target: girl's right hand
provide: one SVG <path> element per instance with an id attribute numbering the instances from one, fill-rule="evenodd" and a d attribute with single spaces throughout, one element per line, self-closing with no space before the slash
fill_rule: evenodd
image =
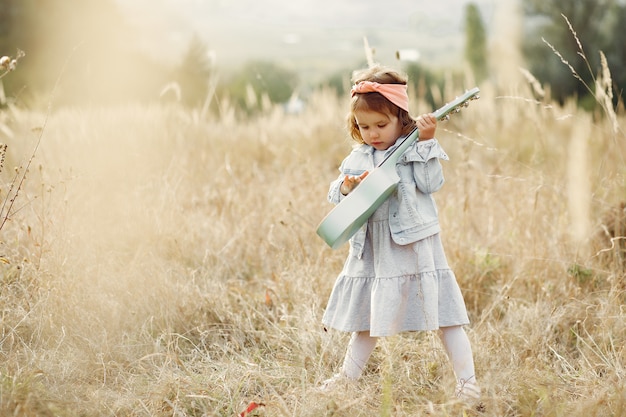
<path id="1" fill-rule="evenodd" d="M 367 176 L 369 172 L 365 171 L 364 173 L 359 176 L 350 176 L 346 175 L 342 184 L 340 187 L 340 191 L 344 196 L 347 195 Z"/>
<path id="2" fill-rule="evenodd" d="M 416 119 L 416 123 L 419 130 L 419 140 L 423 141 L 435 138 L 434 137 L 437 125 L 437 120 L 432 113 L 424 114 L 420 116 Z"/>

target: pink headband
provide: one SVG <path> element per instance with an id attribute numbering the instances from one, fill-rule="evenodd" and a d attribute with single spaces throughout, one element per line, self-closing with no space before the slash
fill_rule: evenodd
<path id="1" fill-rule="evenodd" d="M 378 92 L 394 104 L 405 111 L 409 112 L 409 107 L 407 90 L 407 86 L 403 84 L 382 84 L 370 81 L 362 81 L 352 87 L 351 93 L 351 97 L 358 93 L 363 93 Z"/>

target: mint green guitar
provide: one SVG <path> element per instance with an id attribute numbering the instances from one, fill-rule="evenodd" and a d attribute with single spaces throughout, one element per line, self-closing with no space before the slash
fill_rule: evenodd
<path id="1" fill-rule="evenodd" d="M 369 218 L 373 213 L 396 189 L 400 179 L 396 171 L 396 163 L 409 146 L 419 138 L 417 127 L 404 139 L 402 143 L 362 180 L 360 184 L 338 204 L 334 208 L 322 221 L 317 228 L 317 233 L 331 248 L 336 249 L 349 240 Z M 460 108 L 468 106 L 470 100 L 479 99 L 479 88 L 474 88 L 434 112 L 434 116 L 439 120 L 448 119 L 451 113 L 460 111 Z"/>

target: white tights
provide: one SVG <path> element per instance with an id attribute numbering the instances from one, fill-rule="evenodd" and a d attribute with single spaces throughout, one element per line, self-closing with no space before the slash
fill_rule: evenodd
<path id="1" fill-rule="evenodd" d="M 461 380 L 468 381 L 474 379 L 474 366 L 473 355 L 470 342 L 462 326 L 453 326 L 451 327 L 442 327 L 440 336 L 446 350 L 451 361 L 457 380 Z M 345 357 L 342 370 L 342 374 L 347 377 L 355 380 L 360 377 L 371 354 L 377 343 L 377 337 L 371 337 L 369 331 L 353 332 Z"/>
<path id="2" fill-rule="evenodd" d="M 470 381 L 475 382 L 475 373 L 473 355 L 471 345 L 467 334 L 462 326 L 453 326 L 451 327 L 442 327 L 440 336 L 446 350 L 451 361 L 457 380 Z"/>
<path id="3" fill-rule="evenodd" d="M 361 332 L 354 332 L 349 343 L 342 369 L 342 374 L 347 377 L 355 380 L 360 377 L 371 354 L 377 343 L 377 338 L 370 336 L 369 331 L 363 331 Z"/>

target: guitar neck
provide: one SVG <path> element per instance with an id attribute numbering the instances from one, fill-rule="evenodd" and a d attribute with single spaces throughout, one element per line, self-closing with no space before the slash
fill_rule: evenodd
<path id="1" fill-rule="evenodd" d="M 468 91 L 462 96 L 457 98 L 453 101 L 445 105 L 433 112 L 434 117 L 439 121 L 443 119 L 449 119 L 449 114 L 460 110 L 460 106 L 467 105 L 469 100 L 478 98 L 479 88 L 473 88 L 472 90 Z M 400 144 L 395 150 L 385 157 L 378 167 L 385 165 L 395 165 L 402 154 L 407 150 L 409 146 L 419 138 L 419 131 L 416 127 Z"/>
<path id="2" fill-rule="evenodd" d="M 416 127 L 399 145 L 397 147 L 378 164 L 378 168 L 384 165 L 395 165 L 400 157 L 409 147 L 409 146 L 419 138 L 419 131 Z"/>

